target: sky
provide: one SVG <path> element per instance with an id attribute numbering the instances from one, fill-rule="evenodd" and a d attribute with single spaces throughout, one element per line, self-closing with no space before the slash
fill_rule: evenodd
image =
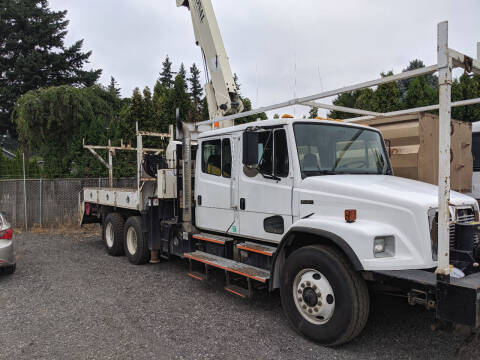
<path id="1" fill-rule="evenodd" d="M 449 20 L 449 47 L 476 57 L 476 44 L 480 39 L 480 1 L 476 0 L 337 0 L 333 1 L 309 0 L 212 0 L 233 73 L 239 75 L 242 96 L 250 97 L 254 108 L 378 78 L 380 73 L 392 70 L 397 73 L 404 69 L 413 58 L 421 59 L 427 66 L 436 63 L 436 47 L 437 25 L 440 21 Z M 112 75 L 117 80 L 124 96 L 131 96 L 134 87 L 153 87 L 166 55 L 173 61 L 175 72 L 182 61 L 188 67 L 194 62 L 203 70 L 200 49 L 195 45 L 191 19 L 186 7 L 177 8 L 174 0 L 49 0 L 52 10 L 68 10 L 67 17 L 70 21 L 66 45 L 84 38 L 84 51 L 91 50 L 92 54 L 87 68 L 102 68 L 103 72 L 100 82 L 107 85 Z M 309 111 L 307 107 L 298 106 L 277 112 L 301 116 Z"/>

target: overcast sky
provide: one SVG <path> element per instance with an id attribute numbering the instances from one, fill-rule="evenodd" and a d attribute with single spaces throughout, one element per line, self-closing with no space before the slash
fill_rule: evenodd
<path id="1" fill-rule="evenodd" d="M 436 62 L 436 31 L 438 21 L 449 20 L 450 47 L 471 55 L 476 56 L 476 44 L 480 39 L 480 0 L 404 0 L 400 1 L 374 0 L 212 0 L 233 72 L 238 74 L 242 86 L 241 93 L 252 100 L 254 107 L 263 106 L 301 96 L 377 78 L 382 70 L 400 72 L 414 58 L 422 59 L 427 66 Z M 176 69 L 182 61 L 189 67 L 194 61 L 201 68 L 200 49 L 195 46 L 191 19 L 186 8 L 177 8 L 174 0 L 50 0 L 51 9 L 68 11 L 67 17 L 70 21 L 67 44 L 84 38 L 84 50 L 93 50 L 89 67 L 103 69 L 102 84 L 108 84 L 111 75 L 117 78 L 124 96 L 130 96 L 135 87 L 153 87 L 165 56 L 169 55 Z M 297 116 L 305 114 L 309 109 L 297 106 L 295 110 Z"/>

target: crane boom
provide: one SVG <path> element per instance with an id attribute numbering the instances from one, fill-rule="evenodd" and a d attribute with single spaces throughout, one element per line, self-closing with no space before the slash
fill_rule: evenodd
<path id="1" fill-rule="evenodd" d="M 185 6 L 190 10 L 194 31 L 196 43 L 201 48 L 204 61 L 206 63 L 207 81 L 205 88 L 210 119 L 214 119 L 225 116 L 239 113 L 243 111 L 243 104 L 239 96 L 237 86 L 235 82 L 215 15 L 212 4 L 210 0 L 177 0 L 176 2 L 178 7 Z M 220 127 L 227 127 L 233 125 L 233 120 L 220 124 Z"/>

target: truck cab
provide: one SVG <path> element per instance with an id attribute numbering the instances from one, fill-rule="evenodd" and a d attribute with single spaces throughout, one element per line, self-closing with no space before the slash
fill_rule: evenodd
<path id="1" fill-rule="evenodd" d="M 196 227 L 202 231 L 210 231 L 257 240 L 277 246 L 291 234 L 314 234 L 331 239 L 350 256 L 352 263 L 364 270 L 392 270 L 432 268 L 436 266 L 436 251 L 434 233 L 438 188 L 429 184 L 394 176 L 380 131 L 370 127 L 324 120 L 280 119 L 262 121 L 204 133 L 199 136 L 196 163 L 195 209 Z M 451 192 L 451 211 L 454 221 L 474 221 L 478 214 L 478 206 L 474 198 L 455 192 Z"/>

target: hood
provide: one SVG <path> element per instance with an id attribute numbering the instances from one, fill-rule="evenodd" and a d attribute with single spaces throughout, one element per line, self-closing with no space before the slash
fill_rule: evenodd
<path id="1" fill-rule="evenodd" d="M 335 195 L 351 197 L 373 201 L 388 201 L 394 204 L 403 204 L 407 203 L 417 205 L 421 207 L 438 207 L 438 186 L 423 182 L 395 176 L 381 175 L 376 175 L 352 174 L 350 175 L 330 175 L 309 177 L 303 180 L 301 187 L 308 191 L 312 191 L 325 192 L 331 195 Z M 452 205 L 474 205 L 478 202 L 471 197 L 451 190 L 450 201 Z"/>

